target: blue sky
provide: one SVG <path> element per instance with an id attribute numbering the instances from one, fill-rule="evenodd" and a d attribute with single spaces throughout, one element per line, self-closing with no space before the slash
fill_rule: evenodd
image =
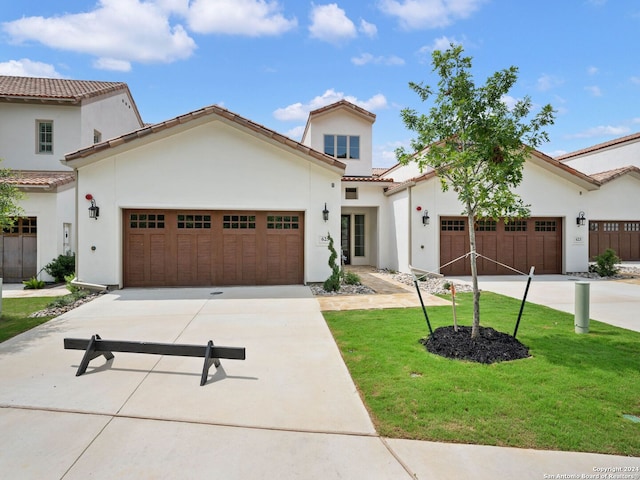
<path id="1" fill-rule="evenodd" d="M 514 100 L 528 94 L 537 107 L 549 103 L 557 110 L 556 124 L 548 129 L 551 141 L 540 148 L 553 157 L 640 131 L 640 60 L 640 2 L 632 0 L 341 0 L 334 3 L 284 0 L 85 0 L 40 2 L 27 0 L 5 3 L 0 13 L 0 74 L 127 82 L 145 122 L 154 123 L 212 104 L 220 104 L 238 114 L 299 140 L 309 111 L 344 98 L 374 112 L 374 166 L 389 166 L 395 164 L 394 148 L 407 145 L 413 134 L 403 126 L 399 111 L 406 106 L 426 112 L 428 108 L 408 87 L 410 80 L 435 86 L 438 78 L 431 72 L 431 52 L 452 42 L 463 45 L 466 54 L 473 57 L 475 81 L 479 84 L 495 71 L 514 65 L 519 68 L 519 80 L 510 95 Z"/>

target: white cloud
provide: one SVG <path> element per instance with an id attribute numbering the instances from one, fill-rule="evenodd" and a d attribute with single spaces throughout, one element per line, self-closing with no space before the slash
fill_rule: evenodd
<path id="1" fill-rule="evenodd" d="M 631 82 L 637 85 L 640 85 L 640 77 L 638 76 L 634 76 L 630 78 Z"/>
<path id="2" fill-rule="evenodd" d="M 194 0 L 188 10 L 188 21 L 190 29 L 198 33 L 215 33 L 244 35 L 254 37 L 266 35 L 279 35 L 297 27 L 297 18 L 286 19 L 280 12 L 282 7 L 275 1 L 255 0 Z"/>
<path id="3" fill-rule="evenodd" d="M 595 74 L 599 73 L 599 69 L 598 68 L 594 66 L 589 66 L 587 70 L 587 73 L 592 76 L 593 75 L 597 75 Z"/>
<path id="4" fill-rule="evenodd" d="M 18 60 L 8 60 L 10 61 L 0 63 L 0 75 L 33 77 L 52 78 L 64 78 L 61 74 L 56 71 L 54 66 L 41 62 L 34 61 L 25 58 Z"/>
<path id="5" fill-rule="evenodd" d="M 304 104 L 300 102 L 295 103 L 283 108 L 276 109 L 273 114 L 276 119 L 283 121 L 306 121 L 309 112 L 344 99 L 369 111 L 382 109 L 387 107 L 387 101 L 384 95 L 380 94 L 376 94 L 369 99 L 363 101 L 351 96 L 347 96 L 342 92 L 336 92 L 333 88 L 325 91 L 322 95 L 314 97 L 312 100 Z"/>
<path id="6" fill-rule="evenodd" d="M 311 18 L 311 24 L 309 27 L 310 37 L 335 44 L 339 44 L 356 37 L 357 33 L 355 25 L 346 15 L 345 11 L 333 3 L 327 5 L 313 6 L 310 16 Z"/>
<path id="7" fill-rule="evenodd" d="M 543 91 L 547 91 L 551 89 L 559 86 L 563 84 L 564 82 L 562 79 L 552 75 L 544 74 L 537 80 L 537 89 Z"/>
<path id="8" fill-rule="evenodd" d="M 194 41 L 180 24 L 173 26 L 169 24 L 169 13 L 156 4 L 149 2 L 142 3 L 138 0 L 100 0 L 96 8 L 88 13 L 70 14 L 47 18 L 43 17 L 27 17 L 2 24 L 3 29 L 15 43 L 38 42 L 51 48 L 88 54 L 98 57 L 97 65 L 124 67 L 126 62 L 139 62 L 144 63 L 169 62 L 190 57 L 196 47 Z"/>
<path id="9" fill-rule="evenodd" d="M 96 60 L 93 63 L 94 68 L 102 70 L 106 70 L 123 72 L 127 72 L 132 69 L 131 62 L 125 60 L 121 60 L 106 58 L 103 57 Z"/>
<path id="10" fill-rule="evenodd" d="M 602 96 L 602 92 L 599 86 L 586 86 L 584 89 L 591 94 L 591 95 L 595 97 L 599 97 Z"/>
<path id="11" fill-rule="evenodd" d="M 462 45 L 462 42 L 452 37 L 443 36 L 435 39 L 430 45 L 422 46 L 418 51 L 419 56 L 429 57 L 429 61 L 430 59 L 431 53 L 437 50 L 443 51 L 449 49 L 451 46 L 451 44 L 456 45 Z"/>
<path id="12" fill-rule="evenodd" d="M 381 11 L 391 16 L 397 17 L 402 27 L 408 30 L 416 29 L 444 27 L 452 24 L 457 20 L 467 18 L 478 9 L 485 0 L 380 0 L 378 4 Z"/>
<path id="13" fill-rule="evenodd" d="M 352 63 L 357 66 L 363 66 L 367 64 L 381 65 L 390 66 L 397 66 L 404 65 L 405 63 L 404 59 L 394 55 L 388 56 L 375 56 L 369 53 L 364 53 L 359 56 L 350 58 Z"/>
<path id="14" fill-rule="evenodd" d="M 501 99 L 502 102 L 506 105 L 509 110 L 512 110 L 515 106 L 519 100 L 511 96 L 507 95 L 503 95 Z"/>
<path id="15" fill-rule="evenodd" d="M 614 137 L 623 136 L 629 132 L 629 128 L 624 126 L 597 126 L 575 134 L 568 135 L 567 138 L 589 138 L 610 136 Z"/>
<path id="16" fill-rule="evenodd" d="M 365 35 L 371 38 L 374 38 L 377 34 L 377 29 L 376 25 L 368 22 L 362 19 L 361 18 L 360 24 L 359 31 Z"/>
<path id="17" fill-rule="evenodd" d="M 304 132 L 305 128 L 305 125 L 300 125 L 291 129 L 286 132 L 286 136 L 295 140 L 300 141 Z"/>

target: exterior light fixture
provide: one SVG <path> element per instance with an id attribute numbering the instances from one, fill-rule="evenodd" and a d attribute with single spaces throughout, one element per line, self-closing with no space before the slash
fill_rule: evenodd
<path id="1" fill-rule="evenodd" d="M 429 225 L 430 221 L 430 218 L 428 214 L 428 210 L 425 210 L 423 216 L 422 215 L 422 220 L 423 226 Z"/>
<path id="2" fill-rule="evenodd" d="M 325 205 L 324 208 L 322 212 L 324 221 L 327 222 L 329 218 L 329 210 L 327 209 L 327 205 L 325 201 Z"/>
<path id="3" fill-rule="evenodd" d="M 579 212 L 577 219 L 576 217 L 576 222 L 577 226 L 584 226 L 586 221 L 585 215 L 583 211 Z"/>
<path id="4" fill-rule="evenodd" d="M 88 194 L 84 197 L 91 202 L 91 206 L 88 208 L 89 214 L 89 218 L 98 220 L 97 219 L 99 216 L 99 207 L 96 205 L 95 200 L 91 194 Z"/>

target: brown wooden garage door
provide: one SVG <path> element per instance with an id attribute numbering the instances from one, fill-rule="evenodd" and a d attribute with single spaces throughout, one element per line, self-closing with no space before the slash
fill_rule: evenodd
<path id="1" fill-rule="evenodd" d="M 596 256 L 602 254 L 605 250 L 609 248 L 613 249 L 621 260 L 628 261 L 640 261 L 640 220 L 634 221 L 589 221 L 589 256 L 591 261 Z"/>
<path id="2" fill-rule="evenodd" d="M 194 211 L 151 210 L 124 210 L 124 284 L 129 287 L 168 286 L 256 285 L 303 284 L 304 221 L 303 212 Z"/>
<path id="3" fill-rule="evenodd" d="M 2 232 L 0 236 L 0 277 L 6 283 L 19 283 L 25 280 L 35 277 L 37 273 L 37 217 L 26 217 L 17 219 L 12 227 Z"/>
<path id="4" fill-rule="evenodd" d="M 519 220 L 509 222 L 489 220 L 478 220 L 475 226 L 477 249 L 478 253 L 523 272 L 528 273 L 531 266 L 535 266 L 535 273 L 540 274 L 549 274 L 562 273 L 562 219 L 542 217 Z M 440 264 L 443 265 L 465 254 L 470 251 L 466 217 L 441 217 L 440 222 Z M 483 275 L 491 275 L 514 274 L 514 272 L 491 261 L 478 257 L 478 274 Z M 449 275 L 471 275 L 470 261 L 468 257 L 440 270 L 442 274 Z"/>

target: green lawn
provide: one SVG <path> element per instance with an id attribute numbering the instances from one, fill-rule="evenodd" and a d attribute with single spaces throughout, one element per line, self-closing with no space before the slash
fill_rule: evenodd
<path id="1" fill-rule="evenodd" d="M 34 298 L 6 298 L 2 299 L 2 314 L 0 317 L 0 343 L 10 338 L 45 322 L 53 317 L 31 318 L 28 317 L 30 314 L 43 309 L 55 299 L 48 297 L 36 297 Z"/>
<path id="2" fill-rule="evenodd" d="M 489 365 L 447 359 L 428 353 L 418 340 L 429 333 L 422 312 L 419 308 L 332 312 L 324 314 L 379 433 L 387 437 L 545 449 L 640 456 L 640 424 L 623 418 L 623 414 L 640 415 L 640 334 L 592 321 L 589 335 L 574 334 L 573 315 L 527 303 L 517 338 L 530 348 L 531 358 Z M 521 301 L 485 292 L 481 296 L 481 324 L 512 335 Z M 458 323 L 469 326 L 472 318 L 472 294 L 458 294 Z M 428 307 L 433 328 L 452 324 L 451 307 Z"/>

